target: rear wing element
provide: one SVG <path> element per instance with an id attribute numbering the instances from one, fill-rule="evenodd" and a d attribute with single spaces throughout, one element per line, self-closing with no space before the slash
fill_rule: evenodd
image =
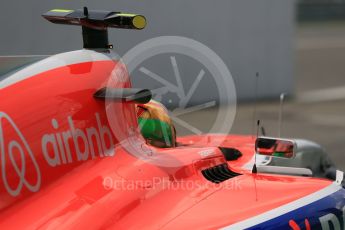
<path id="1" fill-rule="evenodd" d="M 146 19 L 143 15 L 125 13 L 108 11 L 89 10 L 86 6 L 84 9 L 73 10 L 61 9 L 54 9 L 49 11 L 42 15 L 46 19 L 52 23 L 70 25 L 75 25 L 82 26 L 83 34 L 84 48 L 92 49 L 103 48 L 112 48 L 108 43 L 107 27 L 114 28 L 133 29 L 140 30 L 146 27 Z"/>

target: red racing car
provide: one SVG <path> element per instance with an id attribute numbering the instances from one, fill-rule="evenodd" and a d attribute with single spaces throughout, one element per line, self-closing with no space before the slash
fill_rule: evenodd
<path id="1" fill-rule="evenodd" d="M 149 89 L 133 89 L 125 66 L 113 52 L 108 42 L 107 28 L 144 29 L 146 21 L 142 15 L 105 11 L 92 11 L 85 8 L 81 10 L 68 10 L 58 9 L 49 11 L 42 16 L 54 23 L 82 26 L 84 49 L 51 56 L 4 75 L 0 77 L 1 97 L 0 118 L 0 160 L 1 166 L 0 189 L 0 229 L 7 229 L 295 229 L 345 229 L 345 191 L 342 185 L 343 173 L 337 170 L 319 146 L 311 142 L 300 140 L 220 134 L 211 134 L 177 137 L 175 129 L 164 106 L 151 100 L 152 95 Z"/>

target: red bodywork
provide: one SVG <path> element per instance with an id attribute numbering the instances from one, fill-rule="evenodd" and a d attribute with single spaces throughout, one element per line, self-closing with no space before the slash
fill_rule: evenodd
<path id="1" fill-rule="evenodd" d="M 0 128 L 2 132 L 1 155 L 2 176 L 0 180 L 0 229 L 9 229 L 64 228 L 93 229 L 97 228 L 108 229 L 211 229 L 224 227 L 267 211 L 305 196 L 330 185 L 331 181 L 309 178 L 285 176 L 254 174 L 246 167 L 253 157 L 255 139 L 247 136 L 219 135 L 193 136 L 177 138 L 182 147 L 170 149 L 153 149 L 156 155 L 169 156 L 182 163 L 181 166 L 171 167 L 160 166 L 134 156 L 126 151 L 121 144 L 128 137 L 125 131 L 132 127 L 137 127 L 134 104 L 115 102 L 107 109 L 105 102 L 94 98 L 93 94 L 98 90 L 108 85 L 109 76 L 114 76 L 113 70 L 117 62 L 106 58 L 102 60 L 70 64 L 47 70 L 3 87 L 0 92 L 1 104 Z M 228 164 L 230 170 L 242 174 L 217 185 L 209 181 L 202 175 L 201 170 L 224 163 Z M 236 148 L 244 155 L 237 160 L 226 161 L 218 146 Z M 116 129 L 124 135 L 114 135 L 105 109 L 117 110 L 113 119 L 117 124 Z M 130 87 L 128 76 L 116 83 L 112 87 Z M 221 144 L 214 145 L 218 139 L 222 139 Z M 140 134 L 135 131 L 136 138 L 141 139 Z M 207 149 L 208 154 L 199 154 Z"/>

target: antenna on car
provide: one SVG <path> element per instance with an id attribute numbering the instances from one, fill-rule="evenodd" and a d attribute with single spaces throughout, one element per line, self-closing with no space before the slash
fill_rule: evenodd
<path id="1" fill-rule="evenodd" d="M 253 126 L 252 131 L 253 135 L 255 131 L 255 125 L 257 124 L 255 124 L 257 113 L 257 109 L 258 93 L 259 76 L 259 72 L 256 72 L 255 87 L 255 94 L 254 103 L 253 120 Z M 261 125 L 261 132 L 263 136 L 266 136 L 266 131 L 263 125 Z"/>
<path id="2" fill-rule="evenodd" d="M 254 164 L 252 169 L 252 173 L 256 173 L 255 174 L 257 173 L 256 158 L 256 154 L 257 156 L 256 151 L 255 149 L 254 156 Z M 256 135 L 256 139 L 257 139 L 259 135 L 260 125 L 260 120 L 257 120 L 257 126 Z"/>
<path id="3" fill-rule="evenodd" d="M 259 76 L 259 72 L 256 72 L 255 79 L 255 89 L 254 102 L 253 119 L 253 126 L 252 131 L 253 135 L 255 131 L 255 123 L 257 116 L 257 107 L 258 91 L 258 84 Z"/>
<path id="4" fill-rule="evenodd" d="M 280 102 L 279 111 L 278 126 L 278 136 L 280 139 L 281 135 L 282 127 L 283 111 L 283 105 L 285 97 L 285 95 L 286 94 L 282 93 L 280 95 Z"/>

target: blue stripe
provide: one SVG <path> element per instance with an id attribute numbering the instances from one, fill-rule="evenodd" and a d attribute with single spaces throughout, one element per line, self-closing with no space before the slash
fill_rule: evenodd
<path id="1" fill-rule="evenodd" d="M 345 189 L 340 189 L 340 190 L 311 204 L 307 205 L 278 217 L 249 228 L 247 228 L 251 230 L 272 229 L 287 229 L 291 230 L 292 229 L 289 224 L 289 221 L 292 220 L 296 222 L 300 227 L 300 229 L 306 229 L 305 222 L 307 218 L 311 226 L 311 230 L 322 229 L 320 220 L 319 218 L 328 214 L 332 214 L 336 215 L 340 225 L 341 229 L 345 229 L 343 217 L 343 209 L 345 206 Z M 330 229 L 334 229 L 331 223 L 330 225 Z"/>

